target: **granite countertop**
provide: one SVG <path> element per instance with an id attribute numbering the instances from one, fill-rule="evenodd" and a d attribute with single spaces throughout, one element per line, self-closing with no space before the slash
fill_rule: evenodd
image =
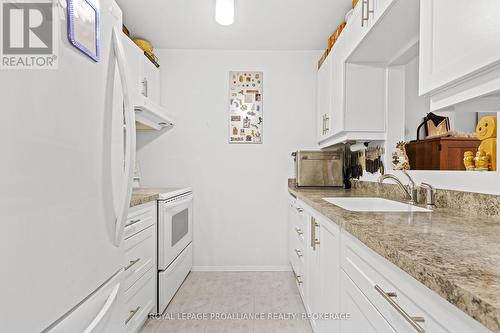
<path id="1" fill-rule="evenodd" d="M 179 188 L 133 188 L 132 193 L 130 207 L 132 207 L 147 203 L 153 201 L 157 200 L 162 193 L 167 193 L 176 191 Z"/>
<path id="2" fill-rule="evenodd" d="M 453 209 L 439 208 L 430 213 L 391 213 L 351 212 L 322 200 L 323 197 L 371 196 L 365 189 L 298 189 L 289 183 L 289 192 L 339 225 L 374 251 L 388 260 L 494 332 L 500 332 L 500 217 L 481 217 Z"/>

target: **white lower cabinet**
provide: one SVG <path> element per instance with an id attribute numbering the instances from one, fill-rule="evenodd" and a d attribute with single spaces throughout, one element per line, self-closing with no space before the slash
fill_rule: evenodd
<path id="1" fill-rule="evenodd" d="M 485 333 L 490 331 L 486 328 L 431 290 L 393 264 L 370 249 L 357 239 L 344 230 L 341 231 L 341 266 L 343 271 L 353 283 L 373 306 L 372 311 L 381 315 L 396 332 L 421 333 Z M 364 316 L 359 319 L 369 321 L 368 316 Z M 342 309 L 343 312 L 349 309 Z"/>
<path id="2" fill-rule="evenodd" d="M 340 242 L 339 237 L 340 231 L 338 227 L 330 222 L 324 217 L 309 209 L 306 205 L 299 201 L 291 198 L 289 214 L 289 258 L 307 313 L 311 315 L 310 323 L 315 333 L 322 332 L 334 333 L 339 332 L 339 321 L 319 318 L 319 314 L 335 314 L 340 312 L 339 281 L 339 260 Z"/>
<path id="3" fill-rule="evenodd" d="M 308 206 L 300 200 L 290 198 L 289 231 L 289 260 L 297 277 L 298 285 L 307 312 L 312 315 L 311 323 L 314 333 L 388 333 L 393 332 L 408 333 L 486 333 L 490 331 L 433 291 L 369 248 L 335 223 Z M 349 319 L 331 320 L 317 320 L 317 314 L 346 314 Z"/>
<path id="4" fill-rule="evenodd" d="M 337 225 L 330 222 L 328 220 L 318 219 L 320 225 L 321 231 L 320 243 L 321 255 L 319 262 L 320 270 L 320 281 L 321 285 L 319 297 L 320 306 L 319 313 L 337 313 L 341 311 L 340 304 L 340 260 L 339 256 L 340 248 L 340 229 Z M 340 320 L 327 319 L 329 320 L 319 320 L 318 332 L 333 333 L 340 332 Z"/>
<path id="5" fill-rule="evenodd" d="M 321 235 L 322 231 L 318 220 L 308 212 L 306 215 L 307 216 L 308 238 L 309 241 L 306 247 L 305 254 L 305 260 L 304 264 L 305 270 L 304 277 L 305 299 L 305 305 L 306 309 L 309 314 L 316 314 L 320 312 L 321 308 L 320 302 L 322 297 L 321 292 L 321 272 L 320 261 L 322 253 L 321 250 Z M 312 317 L 310 322 L 314 332 L 319 332 L 319 321 Z"/>
<path id="6" fill-rule="evenodd" d="M 130 288 L 125 293 L 125 307 L 124 320 L 127 333 L 132 332 L 138 332 L 146 320 L 148 315 L 154 306 L 155 278 L 156 272 L 153 267 L 147 272 Z"/>
<path id="7" fill-rule="evenodd" d="M 123 312 L 123 318 L 127 333 L 132 333 L 139 332 L 148 316 L 156 305 L 156 201 L 131 208 L 126 222 L 124 243 L 125 253 L 124 289 L 125 301 Z"/>
<path id="8" fill-rule="evenodd" d="M 396 332 L 382 316 L 359 289 L 353 281 L 348 276 L 343 270 L 341 273 L 341 311 L 345 313 L 349 314 L 349 318 L 340 322 L 342 333 L 387 333 Z"/>
<path id="9" fill-rule="evenodd" d="M 133 237 L 128 238 L 124 241 L 125 247 L 125 253 L 126 263 L 124 275 L 124 286 L 125 290 L 129 289 L 144 273 L 154 266 L 155 262 L 155 246 L 156 242 L 155 235 L 155 230 L 154 226 L 150 226 Z"/>
<path id="10" fill-rule="evenodd" d="M 291 197 L 289 201 L 288 224 L 288 255 L 289 259 L 301 297 L 305 300 L 304 276 L 305 272 L 304 264 L 305 260 L 306 232 L 304 221 L 306 218 L 303 210 L 298 203 L 296 199 Z"/>

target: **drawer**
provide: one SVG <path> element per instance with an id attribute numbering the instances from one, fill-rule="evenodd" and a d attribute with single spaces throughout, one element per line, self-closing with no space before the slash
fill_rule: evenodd
<path id="1" fill-rule="evenodd" d="M 410 324 L 404 317 L 405 313 L 413 317 L 421 317 L 424 321 L 415 321 L 426 333 L 444 333 L 489 332 L 487 329 L 440 296 L 388 261 L 367 247 L 358 240 L 346 232 L 342 230 L 341 241 L 341 264 L 342 268 L 353 282 L 377 309 L 397 332 L 418 332 L 418 328 Z"/>
<path id="2" fill-rule="evenodd" d="M 163 313 L 163 312 L 191 270 L 193 261 L 192 244 L 189 244 L 181 253 L 170 265 L 166 270 L 159 272 L 158 277 L 159 292 L 158 296 L 159 300 L 159 313 Z"/>
<path id="3" fill-rule="evenodd" d="M 132 332 L 138 332 L 147 318 L 154 305 L 155 291 L 154 277 L 156 270 L 152 267 L 148 272 L 141 277 L 131 288 L 125 292 L 124 319 L 127 333 Z"/>
<path id="4" fill-rule="evenodd" d="M 292 270 L 297 273 L 305 271 L 303 269 L 303 266 L 297 258 L 297 256 L 295 253 L 291 252 L 289 254 L 289 260 L 292 267 Z"/>
<path id="5" fill-rule="evenodd" d="M 124 290 L 128 290 L 140 277 L 152 267 L 155 266 L 155 245 L 156 243 L 155 230 L 154 226 L 151 226 L 128 238 L 124 241 L 125 255 L 125 260 L 124 268 L 125 266 L 124 279 Z"/>
<path id="6" fill-rule="evenodd" d="M 304 271 L 302 267 L 300 267 L 296 270 L 292 265 L 292 273 L 294 274 L 295 282 L 296 284 L 302 299 L 305 303 L 304 294 Z"/>
<path id="7" fill-rule="evenodd" d="M 296 223 L 290 226 L 291 228 L 290 233 L 291 239 L 295 239 L 298 241 L 304 246 L 306 245 L 305 229 L 302 223 Z"/>
<path id="8" fill-rule="evenodd" d="M 298 270 L 303 271 L 303 268 L 305 264 L 305 249 L 304 244 L 299 241 L 296 237 L 292 237 L 290 241 L 291 243 L 289 257 L 292 264 L 293 267 L 294 265 L 295 270 Z"/>
<path id="9" fill-rule="evenodd" d="M 370 302 L 366 297 L 346 274 L 345 272 L 341 270 L 341 311 L 350 315 L 349 319 L 343 320 L 340 323 L 342 333 L 397 333 Z"/>
<path id="10" fill-rule="evenodd" d="M 306 214 L 305 216 L 303 205 L 299 202 L 296 203 L 296 208 L 298 213 L 297 215 L 297 219 L 295 220 L 296 224 L 295 226 L 299 228 L 303 231 L 305 231 L 306 226 L 307 228 L 306 224 L 305 219 L 306 221 Z"/>
<path id="11" fill-rule="evenodd" d="M 156 223 L 156 202 L 149 203 L 131 208 L 126 221 L 124 232 L 124 238 L 126 239 L 131 236 L 143 230 Z"/>

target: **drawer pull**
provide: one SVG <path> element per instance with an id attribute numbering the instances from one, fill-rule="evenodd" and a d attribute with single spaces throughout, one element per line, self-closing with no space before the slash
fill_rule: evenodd
<path id="1" fill-rule="evenodd" d="M 297 228 L 299 227 L 295 228 L 296 233 L 300 236 L 304 235 L 303 234 L 303 230 L 302 232 L 301 228 Z"/>
<path id="2" fill-rule="evenodd" d="M 384 299 L 400 314 L 401 314 L 406 321 L 419 333 L 425 333 L 425 329 L 420 326 L 417 322 L 423 322 L 426 320 L 422 317 L 415 317 L 411 316 L 404 310 L 400 307 L 398 303 L 392 299 L 397 296 L 395 292 L 385 292 L 380 286 L 376 285 L 375 286 L 376 291 L 381 294 Z"/>
<path id="3" fill-rule="evenodd" d="M 302 276 L 300 275 L 296 275 L 295 273 L 295 278 L 298 285 L 299 283 L 299 285 L 303 283 Z"/>
<path id="4" fill-rule="evenodd" d="M 298 207 L 296 207 L 296 210 L 300 213 L 304 212 L 303 211 L 303 209 Z"/>
<path id="5" fill-rule="evenodd" d="M 298 257 L 301 258 L 303 255 L 301 250 L 297 249 L 295 249 L 295 251 Z"/>
<path id="6" fill-rule="evenodd" d="M 142 307 L 138 306 L 135 310 L 132 310 L 128 312 L 130 313 L 128 318 L 126 319 L 125 324 L 126 326 L 130 321 L 140 309 Z"/>
<path id="7" fill-rule="evenodd" d="M 130 263 L 124 268 L 126 272 L 129 269 L 141 260 L 141 258 L 138 258 L 136 259 L 128 262 Z"/>
<path id="8" fill-rule="evenodd" d="M 133 219 L 135 220 L 131 220 L 124 226 L 127 227 L 133 225 L 142 221 L 142 219 Z"/>

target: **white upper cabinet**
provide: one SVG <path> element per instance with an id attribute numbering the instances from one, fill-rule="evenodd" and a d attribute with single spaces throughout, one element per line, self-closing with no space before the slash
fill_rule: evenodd
<path id="1" fill-rule="evenodd" d="M 351 57 L 378 24 L 392 4 L 399 0 L 369 0 L 359 2 L 355 9 L 353 14 L 327 58 L 318 72 L 317 87 L 317 121 L 318 127 L 317 136 L 319 147 L 325 147 L 351 140 L 383 140 L 385 136 L 385 116 L 386 72 L 385 68 L 372 64 L 365 64 L 361 61 L 351 61 Z"/>
<path id="2" fill-rule="evenodd" d="M 142 50 L 126 35 L 122 34 L 122 42 L 124 47 L 127 64 L 127 72 L 131 86 L 132 100 L 135 109 L 136 129 L 143 130 L 160 130 L 164 128 L 170 128 L 174 126 L 174 121 L 170 116 L 166 110 L 161 104 L 160 77 L 160 71 L 144 54 Z"/>
<path id="3" fill-rule="evenodd" d="M 142 95 L 152 101 L 158 104 L 160 103 L 160 73 L 158 69 L 143 53 L 143 51 L 127 36 L 123 33 L 122 39 L 126 55 L 128 67 L 127 69 L 130 77 L 130 82 L 132 82 L 132 87 L 133 93 L 137 93 Z"/>
<path id="4" fill-rule="evenodd" d="M 131 87 L 128 88 L 132 90 L 132 93 L 138 93 L 140 86 L 140 82 L 139 81 L 141 69 L 141 62 L 142 52 L 132 40 L 126 35 L 122 33 L 121 37 L 122 43 L 124 48 L 127 66 L 127 73 L 129 77 L 129 80 Z"/>
<path id="5" fill-rule="evenodd" d="M 141 68 L 139 80 L 140 82 L 140 93 L 154 102 L 160 105 L 160 72 L 156 66 L 144 55 L 141 58 Z"/>
<path id="6" fill-rule="evenodd" d="M 317 127 L 317 138 L 319 142 L 329 134 L 331 125 L 330 125 L 332 105 L 333 78 L 332 71 L 332 64 L 333 58 L 329 56 L 324 62 L 318 71 L 317 80 L 317 120 L 318 118 Z"/>
<path id="7" fill-rule="evenodd" d="M 500 62 L 500 0 L 422 0 L 420 4 L 420 66 L 419 89 L 420 95 L 441 91 L 452 85 L 457 85 L 473 75 L 491 68 Z M 489 91 L 477 92 L 478 93 L 489 93 Z"/>
<path id="8" fill-rule="evenodd" d="M 324 147 L 349 140 L 381 140 L 385 139 L 386 79 L 386 69 L 364 65 L 346 63 L 339 57 L 333 57 L 326 60 L 320 71 L 325 67 L 325 71 L 318 73 L 318 140 L 319 146 Z M 330 72 L 330 79 L 325 76 Z M 336 51 L 341 51 L 340 46 Z"/>

